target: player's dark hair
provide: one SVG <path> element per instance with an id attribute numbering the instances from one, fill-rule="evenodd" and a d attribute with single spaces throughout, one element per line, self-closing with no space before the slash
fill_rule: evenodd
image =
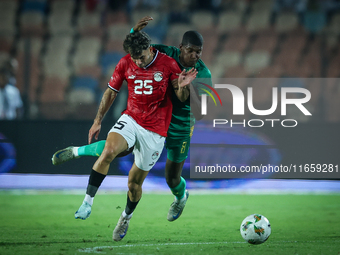
<path id="1" fill-rule="evenodd" d="M 125 39 L 123 44 L 124 50 L 125 52 L 130 54 L 132 58 L 137 58 L 141 55 L 143 50 L 146 50 L 150 46 L 151 40 L 149 36 L 145 32 L 141 31 L 142 32 L 137 32 L 128 34 Z"/>
<path id="2" fill-rule="evenodd" d="M 202 46 L 204 41 L 202 35 L 196 31 L 188 31 L 184 33 L 182 40 L 182 45 L 185 45 L 183 46 L 190 44 L 201 47 Z"/>

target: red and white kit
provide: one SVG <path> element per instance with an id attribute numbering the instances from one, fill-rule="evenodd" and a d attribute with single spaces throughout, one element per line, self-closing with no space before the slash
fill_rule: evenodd
<path id="1" fill-rule="evenodd" d="M 155 56 L 152 62 L 147 66 L 143 68 L 139 68 L 131 59 L 129 54 L 122 58 L 118 64 L 108 84 L 109 87 L 118 93 L 124 80 L 126 80 L 128 84 L 128 94 L 127 109 L 123 113 L 130 116 L 140 125 L 146 129 L 165 137 L 167 136 L 167 132 L 171 119 L 172 112 L 171 91 L 171 86 L 170 81 L 178 78 L 178 75 L 181 71 L 175 60 L 156 50 L 154 50 Z"/>

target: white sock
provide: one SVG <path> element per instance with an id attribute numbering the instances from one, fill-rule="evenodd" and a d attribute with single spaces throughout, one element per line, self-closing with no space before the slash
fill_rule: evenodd
<path id="1" fill-rule="evenodd" d="M 127 219 L 131 219 L 131 218 L 133 214 L 132 212 L 130 215 L 128 215 L 126 214 L 125 209 L 122 214 L 123 217 Z"/>
<path id="2" fill-rule="evenodd" d="M 80 147 L 73 147 L 73 153 L 75 157 L 76 157 L 80 156 L 78 154 L 78 148 Z"/>
<path id="3" fill-rule="evenodd" d="M 93 204 L 94 197 L 89 196 L 91 195 L 86 194 L 84 200 L 84 201 L 88 203 L 92 206 Z"/>

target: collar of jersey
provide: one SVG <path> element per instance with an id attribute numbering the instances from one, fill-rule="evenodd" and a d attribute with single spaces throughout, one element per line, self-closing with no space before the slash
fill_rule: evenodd
<path id="1" fill-rule="evenodd" d="M 159 51 L 156 49 L 155 55 L 153 59 L 148 65 L 143 68 L 146 69 L 153 64 L 156 59 L 158 55 Z"/>

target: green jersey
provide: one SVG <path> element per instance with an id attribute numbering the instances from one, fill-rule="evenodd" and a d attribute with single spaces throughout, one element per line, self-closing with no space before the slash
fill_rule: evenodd
<path id="1" fill-rule="evenodd" d="M 186 136 L 190 135 L 191 129 L 195 123 L 195 119 L 193 115 L 190 110 L 190 97 L 185 102 L 181 102 L 173 92 L 172 97 L 173 109 L 172 113 L 172 117 L 168 132 L 168 136 Z M 212 86 L 211 73 L 202 60 L 201 59 L 196 63 L 195 67 L 198 72 L 197 76 L 193 83 L 193 86 L 198 89 L 198 90 L 201 95 L 202 90 L 199 90 L 200 87 L 207 89 L 202 83 Z M 179 60 L 180 51 L 177 47 L 158 44 L 153 45 L 153 47 L 171 57 L 175 59 L 181 69 L 191 69 L 191 67 L 189 68 L 182 66 Z"/>

